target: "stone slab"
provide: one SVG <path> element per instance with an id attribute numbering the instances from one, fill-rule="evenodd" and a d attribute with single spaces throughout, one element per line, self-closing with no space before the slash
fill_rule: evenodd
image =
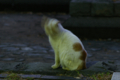
<path id="1" fill-rule="evenodd" d="M 25 63 L 17 62 L 9 63 L 11 62 L 7 63 L 2 63 L 1 61 L 0 66 L 0 71 L 11 71 L 15 72 L 30 73 L 38 73 L 44 75 L 51 75 L 64 74 L 74 76 L 79 74 L 75 71 L 68 71 L 64 70 L 60 67 L 57 69 L 52 69 L 51 66 L 53 63 L 45 63 L 37 62 Z M 91 75 L 96 73 L 105 72 L 110 72 L 119 71 L 120 65 L 119 61 L 99 61 L 97 62 L 87 62 L 87 69 L 78 71 L 80 73 L 84 75 Z"/>
<path id="2" fill-rule="evenodd" d="M 112 0 L 94 0 L 92 1 L 91 14 L 93 16 L 113 16 L 113 4 Z"/>
<path id="3" fill-rule="evenodd" d="M 91 7 L 91 0 L 71 0 L 70 5 L 70 6 L 69 10 L 70 8 L 69 12 L 70 10 L 70 15 L 73 16 L 79 16 L 90 15 Z"/>
<path id="4" fill-rule="evenodd" d="M 104 27 L 104 28 L 108 27 L 111 28 L 109 27 L 116 28 L 120 28 L 120 18 L 118 17 L 70 17 L 70 18 L 66 20 L 63 24 L 64 27 L 79 27 L 77 28 L 86 27 L 98 27 L 96 28 L 100 27 Z"/>
<path id="5" fill-rule="evenodd" d="M 114 72 L 111 80 L 120 80 L 120 72 Z"/>
<path id="6" fill-rule="evenodd" d="M 62 68 L 60 67 L 57 69 L 52 69 L 51 66 L 53 63 L 43 63 L 39 62 L 23 63 L 19 62 L 5 63 L 1 62 L 0 65 L 0 71 L 11 71 L 16 72 L 20 73 L 18 72 L 29 73 L 37 73 L 42 75 L 36 75 L 38 74 L 34 75 L 24 74 L 23 75 L 21 74 L 19 75 L 23 78 L 32 77 L 36 78 L 47 79 L 73 79 L 73 77 L 56 76 L 56 75 L 61 74 L 72 76 L 78 75 L 78 73 L 82 74 L 83 75 L 92 75 L 96 73 L 110 72 L 111 73 L 120 71 L 120 61 L 95 61 L 91 62 L 87 62 L 87 69 L 83 70 L 75 71 L 70 71 L 62 70 Z M 113 80 L 119 80 L 119 76 L 116 75 L 120 75 L 120 73 L 114 73 L 112 79 Z M 4 74 L 6 75 L 2 75 L 1 73 L 0 78 L 4 78 L 8 75 Z M 53 75 L 54 76 L 49 76 L 49 75 Z M 81 79 L 79 80 L 83 80 L 85 79 Z M 75 77 L 74 80 L 76 79 Z"/>

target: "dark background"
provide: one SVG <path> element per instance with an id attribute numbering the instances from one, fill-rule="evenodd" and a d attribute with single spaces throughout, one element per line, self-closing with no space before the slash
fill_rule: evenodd
<path id="1" fill-rule="evenodd" d="M 68 13 L 69 11 L 69 4 L 70 0 L 0 0 L 0 11 L 12 11 L 10 10 L 15 11 L 26 11 L 41 12 L 64 12 Z"/>

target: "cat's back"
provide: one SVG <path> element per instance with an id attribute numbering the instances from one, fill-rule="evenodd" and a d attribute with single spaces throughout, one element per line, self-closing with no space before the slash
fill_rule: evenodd
<path id="1" fill-rule="evenodd" d="M 66 67 L 69 69 L 67 70 L 72 70 L 81 69 L 85 68 L 85 64 L 86 58 L 87 53 L 86 53 L 83 45 L 81 41 L 77 36 L 72 33 L 72 32 L 69 31 L 65 33 L 61 41 L 59 49 L 59 55 L 62 66 Z"/>
<path id="2" fill-rule="evenodd" d="M 61 44 L 70 45 L 68 46 L 72 45 L 71 46 L 75 44 L 75 43 L 79 43 L 83 48 L 83 45 L 80 39 L 70 31 L 68 30 L 67 30 L 62 37 L 61 42 Z"/>
<path id="3" fill-rule="evenodd" d="M 66 31 L 63 36 L 62 35 L 61 41 L 59 45 L 59 49 L 61 53 L 62 51 L 64 54 L 65 50 L 67 53 L 68 51 L 72 53 L 73 52 L 76 50 L 77 50 L 77 52 L 83 49 L 84 49 L 84 47 L 80 39 L 75 35 L 71 32 L 70 31 Z"/>

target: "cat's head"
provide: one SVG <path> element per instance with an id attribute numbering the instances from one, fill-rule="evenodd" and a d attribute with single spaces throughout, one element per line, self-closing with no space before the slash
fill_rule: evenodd
<path id="1" fill-rule="evenodd" d="M 59 28 L 58 24 L 60 23 L 57 19 L 51 18 L 49 18 L 45 16 L 43 16 L 41 21 L 41 25 L 44 29 L 47 35 L 50 35 L 57 34 L 59 30 Z"/>

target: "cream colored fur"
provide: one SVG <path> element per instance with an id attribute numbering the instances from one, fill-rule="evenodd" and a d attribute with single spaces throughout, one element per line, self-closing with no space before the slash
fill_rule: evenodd
<path id="1" fill-rule="evenodd" d="M 42 22 L 41 23 L 44 28 L 44 29 L 46 33 L 49 38 L 49 41 L 54 51 L 55 55 L 55 64 L 53 65 L 52 66 L 53 69 L 55 69 L 59 67 L 61 65 L 64 70 L 76 70 L 85 69 L 86 67 L 86 55 L 88 54 L 82 54 L 84 50 L 86 52 L 82 43 L 79 38 L 70 31 L 66 29 L 64 29 L 60 22 L 56 19 L 50 18 L 44 16 L 42 19 Z M 74 43 L 80 44 L 82 48 L 82 50 L 76 51 L 73 49 L 73 44 L 76 44 Z M 79 57 L 83 57 L 81 56 L 85 56 L 85 59 L 83 60 Z"/>

